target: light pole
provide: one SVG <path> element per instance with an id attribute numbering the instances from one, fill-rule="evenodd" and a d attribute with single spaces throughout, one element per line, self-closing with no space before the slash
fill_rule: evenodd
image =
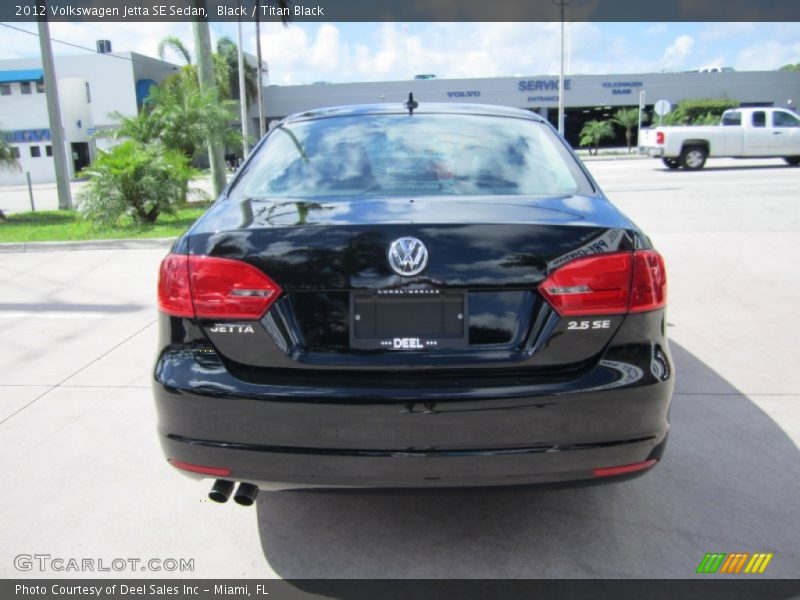
<path id="1" fill-rule="evenodd" d="M 239 84 L 240 116 L 241 122 L 243 159 L 247 158 L 249 153 L 248 132 L 248 125 L 247 121 L 248 117 L 246 92 L 244 59 L 243 52 L 242 27 L 241 18 L 239 18 L 237 23 L 238 27 L 238 41 L 237 64 Z"/>
<path id="2" fill-rule="evenodd" d="M 408 25 L 403 25 L 404 36 L 405 70 L 406 79 L 410 79 L 410 75 L 408 63 L 408 32 L 409 30 Z"/>
<path id="3" fill-rule="evenodd" d="M 563 137 L 564 133 L 564 65 L 565 61 L 564 38 L 565 19 L 564 17 L 565 7 L 572 3 L 573 0 L 552 0 L 553 3 L 559 7 L 560 11 L 560 63 L 559 86 L 558 115 L 558 131 Z"/>
<path id="4" fill-rule="evenodd" d="M 263 91 L 262 60 L 260 18 L 259 12 L 261 9 L 260 2 L 256 0 L 256 40 L 257 66 L 257 95 L 259 122 L 259 139 L 263 138 L 265 134 L 264 112 L 263 99 Z"/>
<path id="5" fill-rule="evenodd" d="M 639 112 L 638 116 L 637 137 L 637 152 L 641 154 L 641 130 L 643 118 L 643 113 L 645 106 L 645 99 L 646 93 L 644 89 L 641 89 L 639 93 Z"/>

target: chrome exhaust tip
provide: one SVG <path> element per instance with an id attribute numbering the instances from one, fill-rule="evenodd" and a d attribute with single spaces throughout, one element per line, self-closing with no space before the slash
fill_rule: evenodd
<path id="1" fill-rule="evenodd" d="M 234 496 L 234 501 L 241 506 L 250 506 L 254 503 L 259 491 L 259 488 L 249 483 L 241 483 L 239 486 Z"/>
<path id="2" fill-rule="evenodd" d="M 209 499 L 218 503 L 223 503 L 227 502 L 235 486 L 234 482 L 226 480 L 218 479 L 215 482 L 211 490 L 208 495 Z"/>

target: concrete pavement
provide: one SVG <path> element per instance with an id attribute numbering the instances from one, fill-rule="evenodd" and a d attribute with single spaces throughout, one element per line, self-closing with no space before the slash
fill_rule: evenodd
<path id="1" fill-rule="evenodd" d="M 775 552 L 766 576 L 796 576 L 800 569 L 800 390 L 795 367 L 800 329 L 800 304 L 795 265 L 800 255 L 799 171 L 776 161 L 714 161 L 701 173 L 666 171 L 659 161 L 595 161 L 589 166 L 611 198 L 650 234 L 667 261 L 670 279 L 669 321 L 678 376 L 672 412 L 673 431 L 664 461 L 644 478 L 616 485 L 567 490 L 512 489 L 440 491 L 261 492 L 255 510 L 207 502 L 208 485 L 183 478 L 165 464 L 157 443 L 149 384 L 155 344 L 155 281 L 163 249 L 103 250 L 0 255 L 2 344 L 0 353 L 0 463 L 8 492 L 1 507 L 0 576 L 164 576 L 163 572 L 84 573 L 18 572 L 12 558 L 19 553 L 44 553 L 65 557 L 191 558 L 196 570 L 169 576 L 244 577 L 691 577 L 705 552 Z"/>

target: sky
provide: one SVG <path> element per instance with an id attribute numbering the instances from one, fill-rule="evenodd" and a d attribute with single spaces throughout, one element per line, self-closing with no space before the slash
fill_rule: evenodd
<path id="1" fill-rule="evenodd" d="M 283 85 L 322 81 L 333 82 L 403 80 L 426 72 L 441 78 L 461 78 L 558 74 L 560 23 L 542 23 L 296 23 L 284 28 L 278 23 L 262 23 L 262 52 L 269 65 L 268 83 Z M 800 63 L 800 23 L 610 23 L 579 22 L 567 24 L 568 74 L 640 73 L 688 70 L 710 66 L 732 67 L 738 70 L 771 70 L 788 63 Z M 94 48 L 94 39 L 111 39 L 115 52 L 130 50 L 157 57 L 157 43 L 167 35 L 177 35 L 192 49 L 191 23 L 51 23 L 51 38 Z M 0 59 L 39 56 L 39 49 L 36 37 L 0 27 Z M 212 39 L 227 35 L 236 40 L 236 23 L 211 23 Z M 243 23 L 244 50 L 255 53 L 255 25 Z M 55 54 L 79 54 L 83 51 L 54 41 Z M 35 31 L 33 22 L 14 25 Z M 165 58 L 180 62 L 175 54 Z"/>

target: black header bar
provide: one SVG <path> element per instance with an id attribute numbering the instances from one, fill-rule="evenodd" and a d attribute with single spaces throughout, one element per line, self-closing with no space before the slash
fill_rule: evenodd
<path id="1" fill-rule="evenodd" d="M 284 4 L 274 0 L 1 0 L 0 5 L 0 22 L 28 22 L 43 18 L 52 21 L 84 22 L 213 21 L 253 21 L 257 18 L 263 21 L 318 22 L 534 22 L 561 21 L 562 2 L 566 21 L 621 22 L 729 22 L 742 21 L 775 22 L 800 21 L 800 0 L 657 0 L 491 0 L 437 0 L 417 1 L 405 0 L 288 0 Z"/>

